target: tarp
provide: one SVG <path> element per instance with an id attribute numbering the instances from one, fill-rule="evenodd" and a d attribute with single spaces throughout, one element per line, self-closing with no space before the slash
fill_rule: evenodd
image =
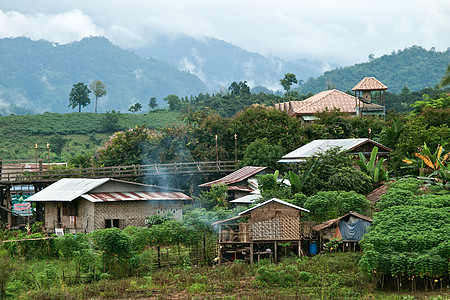
<path id="1" fill-rule="evenodd" d="M 339 223 L 339 230 L 341 234 L 343 240 L 356 241 L 360 241 L 365 233 L 367 232 L 367 226 L 368 228 L 371 224 L 371 223 L 365 220 L 357 218 L 351 216 L 348 222 L 341 220 Z"/>

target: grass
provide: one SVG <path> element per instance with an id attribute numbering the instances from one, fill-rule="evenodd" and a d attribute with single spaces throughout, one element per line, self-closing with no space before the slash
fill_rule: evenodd
<path id="1" fill-rule="evenodd" d="M 267 260 L 251 265 L 239 261 L 232 264 L 208 267 L 178 267 L 153 270 L 142 276 L 109 280 L 107 275 L 100 280 L 81 283 L 63 282 L 60 278 L 61 271 L 72 275 L 75 264 L 57 260 L 27 262 L 16 268 L 12 279 L 8 286 L 8 298 L 43 299 L 189 299 L 367 299 L 450 299 L 450 290 L 427 292 L 411 292 L 381 291 L 376 289 L 369 279 L 358 272 L 357 263 L 361 254 L 349 253 L 336 253 L 308 258 L 286 258 L 280 263 L 276 265 Z M 50 280 L 45 279 L 49 276 Z"/>
<path id="2" fill-rule="evenodd" d="M 102 126 L 105 114 L 81 113 L 58 114 L 52 113 L 46 113 L 41 115 L 18 115 L 0 116 L 0 138 L 1 142 L 0 151 L 0 158 L 5 160 L 12 159 L 28 159 L 33 162 L 37 158 L 47 162 L 48 158 L 48 153 L 46 145 L 53 136 L 60 136 L 68 141 L 63 149 L 60 158 L 50 150 L 50 162 L 64 162 L 71 156 L 83 154 L 91 154 L 106 141 L 113 132 L 106 132 Z M 159 110 L 152 112 L 139 114 L 119 113 L 118 128 L 123 130 L 145 123 L 150 128 L 160 128 L 172 123 L 177 123 L 180 113 L 166 110 Z M 34 144 L 38 145 L 37 152 Z M 49 149 L 52 150 L 52 144 Z"/>

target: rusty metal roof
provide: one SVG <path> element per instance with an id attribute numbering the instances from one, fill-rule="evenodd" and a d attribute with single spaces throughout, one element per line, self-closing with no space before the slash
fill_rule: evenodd
<path id="1" fill-rule="evenodd" d="M 204 183 L 199 185 L 199 187 L 207 187 L 211 186 L 215 184 L 230 184 L 242 181 L 266 169 L 268 167 L 262 167 L 246 166 L 228 175 L 216 180 L 210 182 Z"/>
<path id="2" fill-rule="evenodd" d="M 360 81 L 353 89 L 352 87 L 352 91 L 376 91 L 387 90 L 388 88 L 374 77 L 366 77 Z"/>
<path id="3" fill-rule="evenodd" d="M 255 190 L 247 186 L 227 186 L 227 190 L 230 191 L 237 191 L 248 192 L 252 192 Z"/>
<path id="4" fill-rule="evenodd" d="M 328 220 L 324 222 L 313 227 L 312 228 L 313 230 L 318 231 L 329 227 L 334 224 L 339 223 L 340 220 L 350 215 L 351 215 L 369 222 L 372 222 L 373 220 L 372 218 L 368 217 L 353 211 L 350 211 L 349 213 L 345 215 L 335 219 Z"/>
<path id="5" fill-rule="evenodd" d="M 192 200 L 192 198 L 180 192 L 118 192 L 114 193 L 93 193 L 85 194 L 81 195 L 81 197 L 91 202 L 104 202 L 127 201 L 157 200 Z"/>

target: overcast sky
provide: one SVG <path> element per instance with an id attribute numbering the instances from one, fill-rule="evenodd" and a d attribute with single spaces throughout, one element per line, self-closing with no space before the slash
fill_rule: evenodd
<path id="1" fill-rule="evenodd" d="M 375 1 L 347 0 L 226 0 L 127 0 L 2 0 L 0 4 L 0 38 L 23 36 L 63 43 L 79 40 L 84 37 L 103 35 L 122 48 L 132 49 L 149 44 L 156 35 L 163 34 L 175 35 L 183 33 L 196 38 L 211 37 L 227 41 L 242 48 L 268 56 L 275 56 L 288 60 L 300 58 L 319 59 L 346 65 L 367 61 L 370 53 L 376 57 L 415 45 L 429 49 L 434 46 L 437 51 L 445 51 L 450 45 L 450 0 L 379 0 Z"/>

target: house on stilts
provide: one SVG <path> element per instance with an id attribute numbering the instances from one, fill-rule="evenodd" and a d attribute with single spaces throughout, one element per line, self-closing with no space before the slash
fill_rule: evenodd
<path id="1" fill-rule="evenodd" d="M 289 249 L 300 256 L 305 254 L 305 250 L 309 242 L 311 229 L 311 222 L 302 222 L 302 216 L 310 211 L 308 210 L 278 199 L 274 198 L 242 212 L 237 216 L 227 219 L 218 221 L 212 224 L 218 228 L 219 235 L 218 256 L 218 263 L 242 259 L 251 263 L 262 258 L 270 258 L 277 262 L 279 251 Z"/>

